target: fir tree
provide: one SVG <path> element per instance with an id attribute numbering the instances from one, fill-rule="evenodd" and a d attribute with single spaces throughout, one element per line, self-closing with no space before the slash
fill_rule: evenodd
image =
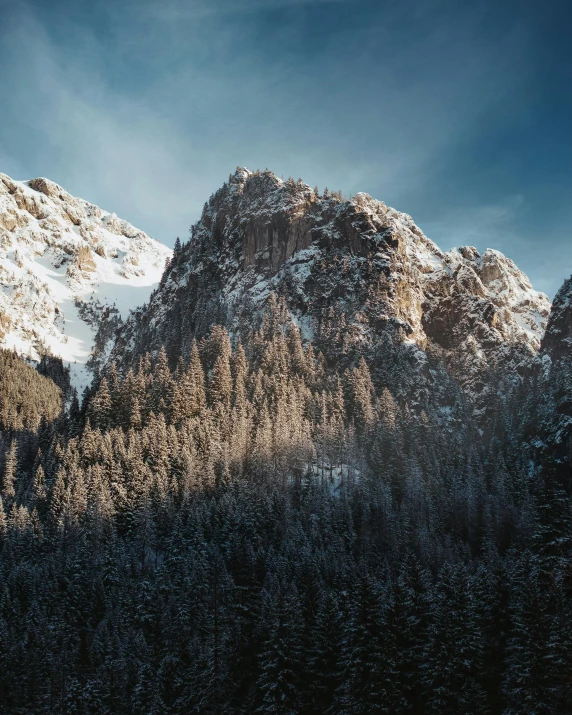
<path id="1" fill-rule="evenodd" d="M 8 450 L 5 456 L 1 496 L 7 504 L 11 504 L 15 497 L 16 493 L 15 489 L 17 476 L 18 460 L 17 451 L 18 453 L 17 443 L 16 439 L 12 439 Z"/>

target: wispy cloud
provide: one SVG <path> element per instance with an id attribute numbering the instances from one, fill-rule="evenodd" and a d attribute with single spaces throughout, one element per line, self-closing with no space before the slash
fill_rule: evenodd
<path id="1" fill-rule="evenodd" d="M 259 9 L 328 5 L 323 21 L 346 5 L 345 0 L 214 0 L 141 2 L 100 4 L 107 13 L 107 25 L 75 24 L 62 14 L 48 28 L 23 2 L 0 31 L 0 52 L 9 71 L 0 76 L 0 91 L 11 100 L 4 112 L 4 141 L 0 140 L 0 158 L 26 175 L 45 173 L 73 192 L 116 212 L 161 239 L 171 243 L 177 234 L 184 235 L 206 199 L 238 164 L 303 178 L 310 183 L 350 192 L 366 190 L 408 212 L 410 196 L 432 185 L 435 167 L 511 92 L 515 92 L 526 73 L 523 42 L 518 30 L 508 32 L 501 46 L 475 31 L 471 13 L 439 12 L 439 4 L 429 3 L 425 11 L 413 2 L 389 2 L 350 32 L 341 20 L 304 39 L 296 22 L 267 26 L 255 15 Z M 516 72 L 507 58 L 523 57 Z M 247 9 L 253 16 L 239 18 Z"/>
<path id="2" fill-rule="evenodd" d="M 569 232 L 568 226 L 545 221 L 538 225 L 531 203 L 524 195 L 517 194 L 507 196 L 497 203 L 458 206 L 450 210 L 444 210 L 437 219 L 420 224 L 424 232 L 444 250 L 467 245 L 475 246 L 482 253 L 487 247 L 499 250 L 510 258 L 530 277 L 535 288 L 553 297 L 572 267 L 572 246 L 566 238 Z"/>
<path id="3" fill-rule="evenodd" d="M 187 197 L 204 192 L 200 184 L 200 171 L 192 171 L 192 146 L 174 130 L 169 118 L 143 100 L 112 89 L 103 77 L 100 65 L 96 61 L 88 67 L 74 66 L 64 51 L 60 51 L 31 13 L 26 13 L 3 46 L 16 58 L 21 47 L 28 47 L 25 63 L 14 61 L 5 83 L 23 135 L 34 142 L 34 158 L 14 157 L 16 166 L 61 181 L 67 189 L 116 212 L 172 243 L 171 229 L 188 225 L 190 218 Z M 1 144 L 5 159 L 11 155 L 9 144 Z M 94 40 L 91 36 L 87 38 L 93 46 Z"/>
<path id="4" fill-rule="evenodd" d="M 438 220 L 428 223 L 423 227 L 426 233 L 444 249 L 466 245 L 472 245 L 481 250 L 490 247 L 500 249 L 501 244 L 505 245 L 515 236 L 518 213 L 524 209 L 524 198 L 521 194 L 506 197 L 498 203 L 478 205 L 459 206 L 443 213 Z"/>
<path id="5" fill-rule="evenodd" d="M 142 2 L 143 12 L 156 19 L 168 22 L 180 20 L 197 20 L 204 17 L 220 14 L 254 13 L 266 10 L 283 9 L 288 7 L 350 3 L 360 0 L 190 0 L 165 0 L 161 3 L 153 2 Z"/>

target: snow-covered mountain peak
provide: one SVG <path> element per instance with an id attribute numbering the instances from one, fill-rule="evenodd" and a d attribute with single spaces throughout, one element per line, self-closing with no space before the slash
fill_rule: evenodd
<path id="1" fill-rule="evenodd" d="M 473 246 L 464 246 L 450 251 L 442 255 L 442 263 L 427 277 L 429 282 L 436 284 L 428 289 L 435 295 L 442 294 L 444 289 L 442 283 L 446 283 L 450 292 L 451 282 L 455 288 L 452 293 L 468 295 L 490 304 L 493 310 L 490 325 L 508 343 L 521 343 L 534 352 L 538 350 L 545 330 L 551 306 L 547 296 L 533 288 L 528 278 L 511 260 L 495 249 L 488 248 L 482 255 Z"/>
<path id="2" fill-rule="evenodd" d="M 480 410 L 487 407 L 486 390 L 494 390 L 491 375 L 514 380 L 525 372 L 538 350 L 551 306 L 546 296 L 534 290 L 526 276 L 507 257 L 489 248 L 482 254 L 470 245 L 444 252 L 407 215 L 362 192 L 346 200 L 340 192 L 316 191 L 299 179 L 280 179 L 269 171 L 253 172 L 239 168 L 205 205 L 201 219 L 192 227 L 192 239 L 180 249 L 145 311 L 135 313 L 121 331 L 113 356 L 127 364 L 146 351 L 168 345 L 173 357 L 188 354 L 193 337 L 204 335 L 213 323 L 224 323 L 234 335 L 246 334 L 255 324 L 271 293 L 282 296 L 290 314 L 305 340 L 311 341 L 329 359 L 351 367 L 362 355 L 375 360 L 393 344 L 392 361 L 411 370 L 411 385 L 434 379 L 426 373 L 429 353 L 458 381 Z M 381 375 L 390 363 L 381 361 L 377 369 Z"/>
<path id="3" fill-rule="evenodd" d="M 127 222 L 89 202 L 71 195 L 56 183 L 44 178 L 36 178 L 26 182 L 16 181 L 0 173 L 0 346 L 12 348 L 36 361 L 43 353 L 50 353 L 70 363 L 77 387 L 82 388 L 89 379 L 83 368 L 93 351 L 95 335 L 102 319 L 126 317 L 129 310 L 145 302 L 159 278 L 172 251 Z"/>
<path id="4" fill-rule="evenodd" d="M 192 238 L 176 256 L 145 311 L 139 311 L 124 325 L 114 356 L 128 363 L 146 350 L 169 345 L 174 357 L 187 354 L 193 337 L 205 334 L 213 323 L 224 323 L 235 336 L 253 327 L 271 292 L 283 297 L 294 322 L 300 327 L 304 339 L 312 341 L 327 359 L 353 365 L 360 355 L 377 356 L 393 344 L 402 364 L 418 365 L 412 369 L 422 382 L 429 350 L 481 405 L 487 403 L 484 395 L 491 373 L 511 377 L 524 372 L 538 350 L 550 309 L 549 298 L 533 289 L 527 277 L 506 257 L 491 248 L 482 254 L 468 245 L 444 253 L 407 215 L 362 192 L 346 200 L 340 192 L 316 191 L 299 179 L 282 180 L 270 172 L 252 172 L 239 168 L 206 204 L 200 221 L 192 228 Z"/>

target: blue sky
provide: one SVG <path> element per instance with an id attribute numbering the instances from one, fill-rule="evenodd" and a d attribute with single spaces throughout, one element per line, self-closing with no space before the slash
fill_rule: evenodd
<path id="1" fill-rule="evenodd" d="M 572 270 L 572 139 L 572 56 L 567 35 L 572 13 L 564 2 L 407 0 L 73 0 L 0 0 L 0 170 L 18 179 L 46 175 L 74 193 L 120 215 L 171 246 L 177 234 L 185 239 L 205 200 L 238 165 L 264 169 L 350 194 L 362 190 L 409 214 L 444 249 L 467 244 L 500 249 L 528 273 L 535 287 L 552 295 Z"/>

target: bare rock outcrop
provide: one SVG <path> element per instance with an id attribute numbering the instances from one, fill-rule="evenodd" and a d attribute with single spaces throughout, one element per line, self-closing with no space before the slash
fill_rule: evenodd
<path id="1" fill-rule="evenodd" d="M 256 322 L 271 293 L 281 296 L 305 339 L 313 342 L 326 358 L 351 364 L 365 354 L 377 363 L 381 381 L 388 367 L 380 356 L 388 356 L 388 344 L 401 354 L 404 364 L 412 365 L 408 379 L 432 380 L 427 360 L 430 355 L 459 383 L 480 410 L 493 386 L 490 375 L 519 379 L 538 351 L 550 308 L 548 297 L 533 290 L 527 277 L 507 257 L 489 248 L 482 256 L 474 247 L 462 247 L 444 254 L 407 216 L 362 193 L 344 201 L 339 194 L 318 194 L 300 180 L 282 180 L 271 173 L 239 169 L 208 201 L 199 222 L 192 229 L 192 239 L 177 253 L 146 309 L 136 313 L 122 330 L 115 356 L 128 362 L 146 350 L 169 345 L 173 356 L 188 354 L 193 337 L 205 334 L 211 324 L 222 321 L 235 336 L 249 330 Z"/>

